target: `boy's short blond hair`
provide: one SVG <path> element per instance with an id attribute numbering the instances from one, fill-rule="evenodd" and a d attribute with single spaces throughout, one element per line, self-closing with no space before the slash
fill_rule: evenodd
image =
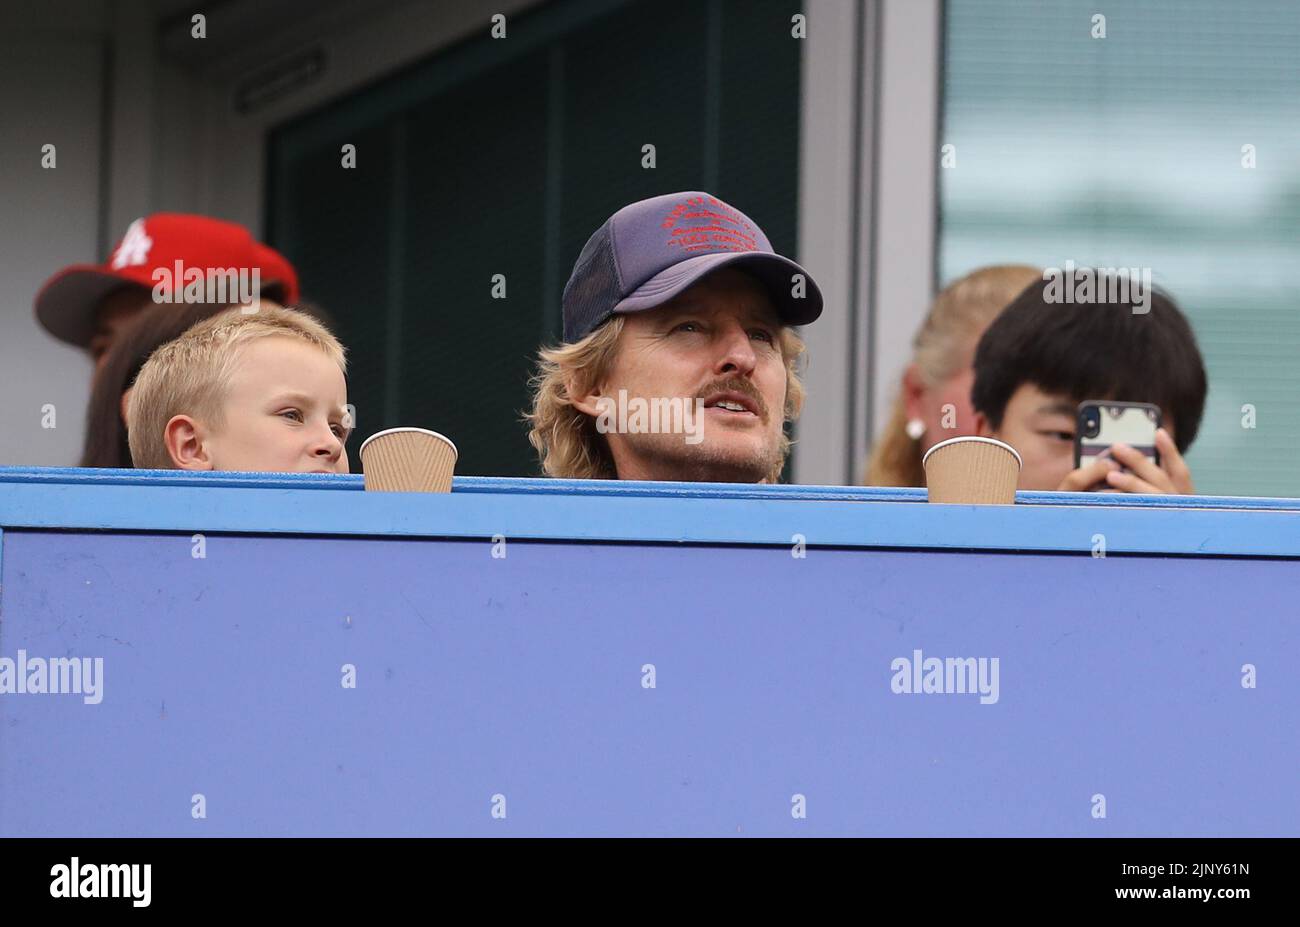
<path id="1" fill-rule="evenodd" d="M 345 349 L 329 330 L 308 314 L 262 301 L 253 312 L 247 307 L 235 307 L 198 323 L 176 339 L 159 347 L 144 364 L 131 389 L 127 412 L 129 449 L 135 468 L 175 469 L 164 442 L 165 425 L 175 416 L 183 414 L 197 418 L 214 428 L 222 427 L 226 391 L 243 346 L 255 340 L 272 336 L 289 336 L 318 347 L 346 373 Z"/>

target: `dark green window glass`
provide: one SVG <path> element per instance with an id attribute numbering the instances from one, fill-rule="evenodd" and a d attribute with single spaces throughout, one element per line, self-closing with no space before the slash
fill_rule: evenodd
<path id="1" fill-rule="evenodd" d="M 560 294 L 586 238 L 616 209 L 639 198 L 686 189 L 709 189 L 745 210 L 763 226 L 777 250 L 793 255 L 796 237 L 801 42 L 791 37 L 791 18 L 802 6 L 789 0 L 657 0 L 618 3 L 559 0 L 508 21 L 508 40 L 492 40 L 487 31 L 384 81 L 274 130 L 269 147 L 268 236 L 299 267 L 305 296 L 328 310 L 350 355 L 349 399 L 357 407 L 357 435 L 349 449 L 355 471 L 358 441 L 379 429 L 405 424 L 433 428 L 457 441 L 461 475 L 535 475 L 539 466 L 519 416 L 529 405 L 527 382 L 539 344 L 560 338 Z M 356 169 L 340 167 L 344 144 L 356 144 Z M 642 169 L 642 149 L 654 144 L 656 168 Z M 506 299 L 493 298 L 493 277 L 504 276 Z"/>

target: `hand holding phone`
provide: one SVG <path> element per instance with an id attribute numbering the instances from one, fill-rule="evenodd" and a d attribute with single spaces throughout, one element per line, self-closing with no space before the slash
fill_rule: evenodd
<path id="1" fill-rule="evenodd" d="M 1117 492 L 1189 494 L 1194 492 L 1190 471 L 1167 429 L 1162 426 L 1159 408 L 1146 403 L 1086 401 L 1080 404 L 1075 441 L 1075 470 L 1068 474 L 1057 491 L 1087 491 L 1100 488 Z M 1139 409 L 1139 414 L 1128 409 Z"/>

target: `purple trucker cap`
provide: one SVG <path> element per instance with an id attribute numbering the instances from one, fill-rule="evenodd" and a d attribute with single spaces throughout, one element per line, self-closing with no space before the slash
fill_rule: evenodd
<path id="1" fill-rule="evenodd" d="M 820 290 L 809 274 L 794 261 L 776 254 L 762 230 L 746 214 L 705 192 L 680 192 L 638 201 L 620 209 L 593 234 L 580 254 L 564 290 L 562 301 L 565 342 L 580 341 L 614 314 L 644 311 L 663 305 L 705 275 L 726 266 L 747 272 L 766 287 L 774 306 L 785 325 L 800 325 L 812 322 L 821 314 L 823 302 Z M 803 276 L 803 286 L 797 286 L 796 274 Z"/>

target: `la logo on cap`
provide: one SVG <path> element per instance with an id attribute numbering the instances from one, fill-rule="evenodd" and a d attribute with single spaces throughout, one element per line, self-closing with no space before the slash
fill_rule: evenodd
<path id="1" fill-rule="evenodd" d="M 146 263 L 153 240 L 148 236 L 143 217 L 132 222 L 113 256 L 111 267 L 116 270 L 126 266 L 142 265 Z"/>

